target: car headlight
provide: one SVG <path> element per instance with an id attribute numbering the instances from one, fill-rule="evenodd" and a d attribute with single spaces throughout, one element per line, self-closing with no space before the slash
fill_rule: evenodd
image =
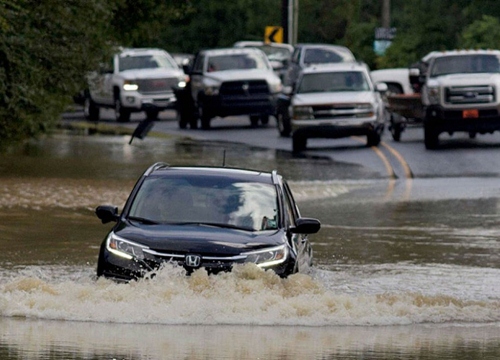
<path id="1" fill-rule="evenodd" d="M 134 258 L 140 260 L 144 259 L 143 249 L 147 249 L 147 247 L 137 244 L 122 238 L 111 232 L 107 238 L 106 244 L 107 250 L 114 254 L 125 258 L 131 260 Z"/>
<path id="2" fill-rule="evenodd" d="M 212 96 L 218 95 L 221 84 L 221 83 L 218 82 L 213 80 L 207 80 L 204 84 L 204 91 L 205 95 Z"/>
<path id="3" fill-rule="evenodd" d="M 269 84 L 271 93 L 275 94 L 276 93 L 280 93 L 282 90 L 283 89 L 281 81 L 276 83 L 271 83 Z"/>
<path id="4" fill-rule="evenodd" d="M 440 96 L 439 87 L 427 87 L 427 97 L 430 105 L 431 104 L 432 105 L 439 104 L 440 100 Z"/>
<path id="5" fill-rule="evenodd" d="M 126 91 L 137 91 L 139 88 L 138 84 L 135 82 L 130 80 L 126 80 L 123 85 L 123 89 Z"/>
<path id="6" fill-rule="evenodd" d="M 187 76 L 183 76 L 178 79 L 177 87 L 180 88 L 184 88 L 186 87 L 189 80 L 189 77 Z"/>
<path id="7" fill-rule="evenodd" d="M 306 119 L 310 119 L 314 118 L 313 113 L 313 108 L 310 106 L 296 106 L 292 108 L 293 112 L 293 119 L 300 120 Z"/>
<path id="8" fill-rule="evenodd" d="M 284 245 L 279 246 L 246 253 L 242 254 L 247 256 L 245 261 L 254 263 L 260 267 L 267 267 L 272 266 L 283 263 L 287 258 L 288 252 L 288 248 Z"/>

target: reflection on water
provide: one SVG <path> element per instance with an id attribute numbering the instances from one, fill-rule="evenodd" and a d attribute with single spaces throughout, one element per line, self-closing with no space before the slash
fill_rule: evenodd
<path id="1" fill-rule="evenodd" d="M 495 179 L 413 180 L 411 184 L 368 179 L 345 180 L 346 174 L 362 174 L 356 167 L 318 159 L 296 159 L 285 153 L 233 145 L 196 143 L 185 139 L 150 139 L 128 145 L 129 137 L 79 137 L 57 136 L 25 147 L 0 157 L 0 359 L 179 359 L 298 359 L 362 358 L 379 359 L 496 359 L 500 357 L 500 295 L 499 208 Z M 125 285 L 94 279 L 98 248 L 110 225 L 102 225 L 92 212 L 98 204 L 112 204 L 121 207 L 137 178 L 153 162 L 164 161 L 174 164 L 218 165 L 225 152 L 228 164 L 267 170 L 276 168 L 287 177 L 305 216 L 319 217 L 323 229 L 312 237 L 316 266 L 310 274 L 281 279 L 252 266 L 244 266 L 231 273 L 215 277 L 199 272 L 187 279 L 179 269 L 166 267 L 152 280 Z M 482 194 L 469 190 L 478 187 Z"/>

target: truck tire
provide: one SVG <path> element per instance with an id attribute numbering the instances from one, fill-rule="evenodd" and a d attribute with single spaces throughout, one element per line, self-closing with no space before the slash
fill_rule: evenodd
<path id="1" fill-rule="evenodd" d="M 429 122 L 425 122 L 424 125 L 424 138 L 425 148 L 430 150 L 435 149 L 437 149 L 439 145 L 439 137 L 438 139 L 439 134 L 438 133 L 435 129 Z"/>
<path id="2" fill-rule="evenodd" d="M 370 147 L 374 146 L 378 146 L 381 140 L 381 136 L 378 132 L 374 131 L 367 135 L 367 146 Z"/>
<path id="3" fill-rule="evenodd" d="M 297 153 L 301 152 L 306 149 L 307 143 L 307 138 L 302 136 L 297 135 L 293 135 L 292 140 L 292 147 L 293 153 Z"/>
<path id="4" fill-rule="evenodd" d="M 146 116 L 148 120 L 158 120 L 159 110 L 153 109 L 155 110 L 147 110 L 146 112 Z"/>
<path id="5" fill-rule="evenodd" d="M 97 121 L 99 120 L 99 116 L 100 110 L 96 103 L 94 102 L 90 96 L 90 94 L 85 95 L 84 104 L 84 115 L 86 119 L 93 121 Z"/>
<path id="6" fill-rule="evenodd" d="M 205 113 L 203 106 L 203 104 L 199 102 L 198 107 L 198 116 L 200 120 L 202 129 L 206 130 L 210 129 L 210 125 L 211 119 L 210 115 Z"/>
<path id="7" fill-rule="evenodd" d="M 130 118 L 131 112 L 122 106 L 122 105 L 118 95 L 116 98 L 115 96 L 115 117 L 117 122 L 129 122 Z"/>
<path id="8" fill-rule="evenodd" d="M 291 121 L 288 115 L 280 111 L 277 115 L 277 125 L 280 136 L 285 137 L 289 137 L 291 133 Z"/>

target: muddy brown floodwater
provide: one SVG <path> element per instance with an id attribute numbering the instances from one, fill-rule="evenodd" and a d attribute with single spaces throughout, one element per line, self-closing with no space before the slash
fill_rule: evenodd
<path id="1" fill-rule="evenodd" d="M 497 178 L 418 179 L 391 181 L 378 179 L 356 165 L 317 158 L 295 158 L 286 152 L 225 143 L 201 142 L 183 138 L 149 138 L 129 144 L 129 136 L 80 136 L 59 134 L 27 144 L 0 157 L 0 359 L 330 359 L 500 359 L 500 193 Z M 315 265 L 311 272 L 283 279 L 249 266 L 238 267 L 231 273 L 211 277 L 200 271 L 187 278 L 176 268 L 164 268 L 154 280 L 122 284 L 94 278 L 98 248 L 110 225 L 102 225 L 93 212 L 98 204 L 122 205 L 136 180 L 149 165 L 159 160 L 172 164 L 225 165 L 267 170 L 277 169 L 288 179 L 304 216 L 318 217 L 323 229 L 312 237 Z"/>

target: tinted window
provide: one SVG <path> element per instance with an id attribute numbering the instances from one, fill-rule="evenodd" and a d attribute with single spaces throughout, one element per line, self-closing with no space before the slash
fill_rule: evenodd
<path id="1" fill-rule="evenodd" d="M 464 73 L 485 73 L 500 72 L 500 66 L 498 57 L 494 55 L 474 55 L 449 56 L 445 56 L 436 58 L 431 68 L 430 76 L 433 77 L 449 74 Z"/>
<path id="2" fill-rule="evenodd" d="M 220 55 L 210 56 L 208 59 L 207 72 L 217 71 L 223 71 L 241 69 L 269 69 L 268 65 L 263 56 L 259 56 L 259 54 L 255 53 L 250 53 L 246 54 L 236 54 Z"/>
<path id="3" fill-rule="evenodd" d="M 296 91 L 299 93 L 327 92 L 348 91 L 366 91 L 370 90 L 369 84 L 363 72 L 357 71 L 348 71 L 344 72 L 332 72 L 304 74 Z"/>
<path id="4" fill-rule="evenodd" d="M 130 55 L 120 56 L 119 61 L 119 71 L 122 71 L 134 69 L 161 68 L 169 68 L 171 69 L 178 68 L 178 66 L 173 59 L 163 54 L 158 53 L 152 55 L 148 54 L 142 55 Z"/>
<path id="5" fill-rule="evenodd" d="M 144 181 L 131 206 L 129 216 L 139 217 L 162 223 L 177 222 L 193 222 L 227 224 L 255 230 L 276 229 L 278 216 L 277 197 L 275 187 L 270 184 L 256 183 L 217 177 L 212 178 L 204 177 L 181 178 L 149 177 Z"/>

